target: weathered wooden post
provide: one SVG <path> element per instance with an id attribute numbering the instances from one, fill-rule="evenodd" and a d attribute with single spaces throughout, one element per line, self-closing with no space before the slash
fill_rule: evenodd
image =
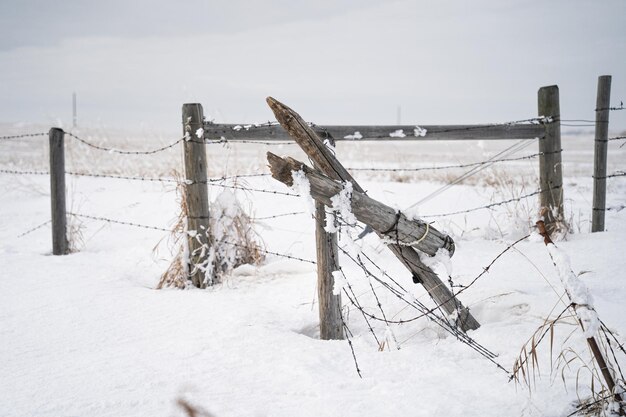
<path id="1" fill-rule="evenodd" d="M 338 180 L 352 183 L 354 191 L 353 197 L 361 194 L 365 195 L 363 189 L 326 147 L 312 128 L 294 111 L 271 97 L 267 97 L 267 102 L 279 122 L 315 164 L 318 169 L 331 180 Z M 449 314 L 457 313 L 459 317 L 458 321 L 461 329 L 465 331 L 477 329 L 480 325 L 471 314 L 467 308 L 462 305 L 433 271 L 422 262 L 417 252 L 411 246 L 404 246 L 399 243 L 392 243 L 387 246 L 398 259 L 411 271 L 415 282 L 420 282 L 436 302 Z M 453 251 L 454 244 L 447 239 L 439 237 L 431 237 L 435 234 L 428 231 L 428 225 L 423 224 L 424 230 L 422 234 L 412 239 L 421 242 L 425 241 L 429 238 L 441 239 L 443 244 L 438 247 L 444 247 Z M 379 224 L 386 223 L 384 227 L 377 228 L 370 224 L 381 238 L 385 237 L 386 231 L 399 230 L 400 222 L 396 218 L 396 212 L 392 210 L 392 221 Z M 268 159 L 272 158 L 268 152 Z M 396 239 L 400 239 L 399 232 Z M 283 177 L 279 173 L 278 178 Z M 357 219 L 360 217 L 355 213 Z"/>
<path id="2" fill-rule="evenodd" d="M 69 246 L 67 236 L 66 205 L 65 173 L 64 150 L 64 131 L 59 128 L 51 128 L 49 132 L 50 175 L 51 193 L 51 213 L 52 233 L 53 255 L 64 255 L 69 253 Z"/>
<path id="3" fill-rule="evenodd" d="M 605 231 L 606 188 L 608 135 L 609 120 L 610 94 L 612 77 L 609 74 L 598 77 L 596 109 L 595 130 L 594 163 L 594 173 L 592 213 L 592 232 Z"/>
<path id="4" fill-rule="evenodd" d="M 564 223 L 562 166 L 561 149 L 560 114 L 559 93 L 558 85 L 541 87 L 538 92 L 538 115 L 548 117 L 552 119 L 544 124 L 545 136 L 539 140 L 540 184 L 540 207 L 545 209 L 545 222 L 548 232 L 553 233 L 562 230 Z"/>
<path id="5" fill-rule="evenodd" d="M 205 279 L 206 273 L 196 266 L 203 265 L 208 255 L 209 213 L 207 182 L 207 162 L 203 130 L 203 109 L 200 103 L 189 103 L 183 105 L 182 113 L 183 131 L 185 136 L 184 151 L 185 177 L 187 181 L 185 188 L 185 199 L 187 207 L 187 219 L 188 231 L 192 232 L 187 236 L 189 247 L 189 265 L 190 279 L 195 287 L 204 288 L 212 283 Z"/>
<path id="6" fill-rule="evenodd" d="M 339 270 L 338 253 L 338 239 L 336 233 L 327 233 L 325 230 L 325 220 L 326 214 L 325 205 L 321 202 L 315 201 L 315 227 L 317 259 L 317 280 L 319 307 L 320 329 L 320 339 L 325 340 L 340 340 L 344 338 L 344 332 L 341 311 L 342 302 L 340 294 L 333 294 L 334 280 L 333 272 Z M 331 146 L 335 142 L 329 139 Z"/>

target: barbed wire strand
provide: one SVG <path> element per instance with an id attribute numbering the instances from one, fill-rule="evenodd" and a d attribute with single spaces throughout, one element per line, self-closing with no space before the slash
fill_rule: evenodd
<path id="1" fill-rule="evenodd" d="M 10 174 L 17 175 L 49 175 L 49 171 L 28 171 L 16 170 L 0 169 L 0 173 Z"/>
<path id="2" fill-rule="evenodd" d="M 296 212 L 284 213 L 270 216 L 260 217 L 256 217 L 252 219 L 256 221 L 259 220 L 266 220 L 283 217 L 290 216 L 300 215 L 306 213 L 303 211 L 298 211 L 300 212 Z"/>
<path id="3" fill-rule="evenodd" d="M 419 217 L 425 218 L 442 217 L 450 216 L 459 214 L 463 214 L 480 210 L 487 209 L 513 202 L 519 201 L 541 194 L 542 190 L 538 190 L 531 193 L 522 196 L 509 199 L 489 204 L 482 206 L 469 209 L 452 212 L 436 214 L 420 215 Z M 561 186 L 556 186 L 547 190 L 549 191 L 561 188 Z"/>
<path id="4" fill-rule="evenodd" d="M 160 231 L 171 232 L 171 229 L 148 225 L 145 225 L 132 222 L 117 220 L 99 216 L 88 215 L 79 213 L 68 212 L 65 214 L 72 216 L 94 220 L 108 223 L 117 224 L 139 228 L 155 230 Z"/>
<path id="5" fill-rule="evenodd" d="M 353 171 L 374 171 L 397 172 L 412 172 L 425 171 L 472 167 L 488 164 L 503 162 L 516 161 L 530 159 L 545 155 L 560 153 L 563 150 L 557 150 L 559 151 L 542 152 L 515 158 L 505 158 L 492 160 L 488 160 L 470 163 L 454 165 L 449 165 L 430 167 L 408 168 L 346 168 Z"/>
<path id="6" fill-rule="evenodd" d="M 43 136 L 48 136 L 48 132 L 43 132 L 41 133 L 30 133 L 14 135 L 0 136 L 0 140 L 12 140 L 16 139 L 27 138 Z"/>
<path id="7" fill-rule="evenodd" d="M 50 223 L 51 223 L 51 219 L 47 221 L 42 223 L 22 233 L 17 236 L 17 238 L 20 238 L 25 236 L 45 226 Z"/>
<path id="8" fill-rule="evenodd" d="M 187 140 L 187 137 L 182 137 L 171 143 L 167 145 L 160 147 L 156 149 L 145 151 L 130 151 L 107 147 L 95 144 L 83 139 L 76 135 L 70 132 L 65 132 L 68 136 L 92 148 L 102 151 L 113 153 L 128 155 L 149 155 L 161 152 L 166 150 L 172 148 L 182 142 Z"/>

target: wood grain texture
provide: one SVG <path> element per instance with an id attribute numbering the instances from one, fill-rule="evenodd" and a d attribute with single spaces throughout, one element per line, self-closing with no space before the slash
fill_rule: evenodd
<path id="1" fill-rule="evenodd" d="M 64 255 L 69 253 L 69 245 L 67 237 L 66 202 L 65 173 L 64 144 L 64 131 L 59 128 L 52 128 L 49 132 L 50 181 L 51 187 L 51 215 L 53 255 Z"/>
<path id="2" fill-rule="evenodd" d="M 350 181 L 353 186 L 353 190 L 360 193 L 364 193 L 363 189 L 350 175 L 323 143 L 321 138 L 317 135 L 297 113 L 285 105 L 268 96 L 267 102 L 279 122 L 300 146 L 322 172 L 324 174 L 332 179 L 344 182 Z M 468 309 L 461 304 L 447 287 L 431 269 L 422 263 L 416 251 L 410 247 L 391 244 L 387 246 L 394 254 L 409 270 L 415 279 L 421 282 L 435 302 L 439 305 L 449 314 L 458 313 L 460 319 L 459 324 L 460 328 L 465 331 L 472 329 L 477 329 L 480 325 L 471 314 Z M 378 231 L 379 237 L 384 238 Z"/>
<path id="3" fill-rule="evenodd" d="M 547 208 L 544 215 L 547 229 L 551 233 L 557 232 L 560 225 L 564 224 L 564 216 L 563 201 L 564 201 L 562 168 L 560 118 L 559 89 L 557 85 L 540 88 L 538 92 L 538 116 L 552 117 L 555 122 L 544 125 L 545 133 L 539 141 L 539 150 L 541 154 L 539 158 L 540 168 L 540 205 L 541 209 Z"/>
<path id="4" fill-rule="evenodd" d="M 190 255 L 190 272 L 193 272 L 190 278 L 194 286 L 201 288 L 206 287 L 205 276 L 203 272 L 199 270 L 193 271 L 193 265 L 202 264 L 207 256 L 201 256 L 201 246 L 209 243 L 206 235 L 209 230 L 209 211 L 207 183 L 207 167 L 206 150 L 201 138 L 197 137 L 196 132 L 203 127 L 203 110 L 201 104 L 193 103 L 183 105 L 182 114 L 183 132 L 190 139 L 184 141 L 184 155 L 185 177 L 190 183 L 185 186 L 185 196 L 188 214 L 188 230 L 197 232 L 199 237 L 188 236 Z"/>
<path id="5" fill-rule="evenodd" d="M 610 106 L 610 98 L 612 77 L 608 75 L 598 77 L 596 109 L 594 153 L 594 172 L 592 216 L 592 232 L 605 231 L 606 188 L 607 162 L 608 138 Z"/>
<path id="6" fill-rule="evenodd" d="M 341 315 L 341 294 L 337 295 L 333 294 L 334 282 L 333 272 L 339 270 L 338 260 L 337 233 L 328 233 L 324 230 L 325 218 L 325 205 L 316 201 L 316 210 L 315 214 L 316 218 L 315 227 L 317 263 L 317 279 L 319 308 L 320 328 L 320 339 L 325 340 L 339 340 L 344 339 L 343 321 Z"/>
<path id="7" fill-rule="evenodd" d="M 427 130 L 426 136 L 415 136 L 414 131 L 417 125 L 335 125 L 315 126 L 310 127 L 321 139 L 332 138 L 336 141 L 362 141 L 366 140 L 385 141 L 418 141 L 441 140 L 491 140 L 514 139 L 532 139 L 543 136 L 544 130 L 542 126 L 530 124 L 513 124 L 509 125 L 424 125 L 419 127 Z M 204 125 L 207 139 L 217 140 L 223 137 L 228 140 L 292 140 L 291 136 L 279 125 L 243 128 L 233 131 L 237 124 L 217 124 L 209 123 Z M 402 130 L 405 137 L 393 137 L 389 134 Z M 358 131 L 362 139 L 349 139 Z"/>

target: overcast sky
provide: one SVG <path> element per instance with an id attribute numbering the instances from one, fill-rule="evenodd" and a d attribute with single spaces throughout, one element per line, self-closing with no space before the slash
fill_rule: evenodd
<path id="1" fill-rule="evenodd" d="M 271 0 L 260 2 L 236 0 L 175 1 L 119 0 L 95 1 L 3 0 L 0 4 L 0 122 L 71 123 L 71 96 L 77 92 L 79 124 L 129 128 L 151 127 L 172 132 L 180 128 L 180 109 L 184 102 L 201 102 L 206 116 L 220 122 L 262 122 L 272 117 L 263 99 L 269 94 L 292 106 L 308 120 L 318 123 L 349 124 L 396 123 L 398 106 L 404 124 L 503 122 L 537 116 L 536 95 L 539 86 L 556 84 L 560 86 L 562 119 L 593 119 L 598 75 L 613 74 L 612 105 L 626 100 L 626 0 L 541 0 L 407 1 L 353 0 Z M 626 130 L 626 112 L 611 112 L 611 127 Z"/>

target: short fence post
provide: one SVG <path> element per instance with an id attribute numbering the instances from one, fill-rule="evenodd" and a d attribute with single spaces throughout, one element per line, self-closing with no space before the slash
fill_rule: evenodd
<path id="1" fill-rule="evenodd" d="M 557 85 L 541 87 L 538 92 L 538 112 L 539 116 L 552 118 L 545 123 L 545 136 L 539 140 L 540 186 L 540 208 L 546 208 L 544 218 L 547 229 L 551 233 L 564 231 L 563 187 L 562 168 L 561 145 L 560 118 L 559 89 Z"/>
<path id="2" fill-rule="evenodd" d="M 212 284 L 205 279 L 205 273 L 196 265 L 203 265 L 207 258 L 209 241 L 208 237 L 209 231 L 209 209 L 207 183 L 207 166 L 206 151 L 204 142 L 203 127 L 204 118 L 202 105 L 197 103 L 183 105 L 182 113 L 183 129 L 185 137 L 184 150 L 185 177 L 187 181 L 185 188 L 185 199 L 187 207 L 187 222 L 188 231 L 193 232 L 187 236 L 189 247 L 189 266 L 190 278 L 194 286 L 202 288 Z"/>
<path id="3" fill-rule="evenodd" d="M 66 203 L 64 150 L 64 131 L 59 128 L 51 128 L 49 132 L 50 177 L 51 191 L 51 213 L 52 233 L 53 255 L 64 255 L 69 253 L 69 246 L 67 236 Z"/>
<path id="4" fill-rule="evenodd" d="M 592 215 L 592 232 L 605 231 L 606 188 L 608 135 L 611 82 L 612 78 L 609 74 L 598 77 L 596 109 L 595 130 L 594 165 L 594 173 Z"/>
<path id="5" fill-rule="evenodd" d="M 327 233 L 324 228 L 325 222 L 325 204 L 316 201 L 315 223 L 317 259 L 317 278 L 319 307 L 320 329 L 320 339 L 325 340 L 339 340 L 344 338 L 343 323 L 341 315 L 341 294 L 336 295 L 333 293 L 334 283 L 334 279 L 333 272 L 339 270 L 337 235 L 336 233 Z"/>

